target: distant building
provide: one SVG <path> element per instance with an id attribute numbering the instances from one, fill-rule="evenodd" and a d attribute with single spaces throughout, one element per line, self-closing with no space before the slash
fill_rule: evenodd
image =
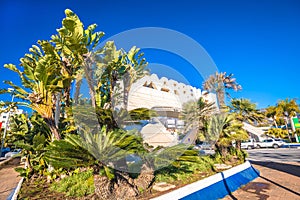
<path id="1" fill-rule="evenodd" d="M 5 129 L 6 125 L 8 122 L 9 118 L 13 115 L 18 114 L 16 115 L 22 114 L 25 112 L 21 109 L 15 109 L 15 110 L 8 112 L 4 112 L 0 114 L 0 117 L 1 129 Z M 9 123 L 7 127 L 9 131 L 9 128 L 10 130 Z"/>

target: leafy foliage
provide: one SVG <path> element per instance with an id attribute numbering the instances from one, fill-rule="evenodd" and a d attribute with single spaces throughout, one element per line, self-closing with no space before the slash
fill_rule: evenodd
<path id="1" fill-rule="evenodd" d="M 87 171 L 76 174 L 66 177 L 61 180 L 57 182 L 53 182 L 50 189 L 51 189 L 58 192 L 62 192 L 66 193 L 66 196 L 77 197 L 82 197 L 94 193 L 95 187 L 94 188 L 93 170 L 87 170 Z"/>
<path id="2" fill-rule="evenodd" d="M 238 140 L 244 140 L 248 138 L 248 135 L 246 131 L 242 129 L 242 123 L 236 120 L 234 114 L 227 114 L 223 114 L 215 115 L 210 118 L 207 124 L 205 137 L 209 141 L 217 141 L 216 143 L 217 151 L 221 152 L 222 156 L 226 156 L 228 147 L 232 146 L 232 142 Z"/>
<path id="3" fill-rule="evenodd" d="M 265 134 L 269 136 L 272 136 L 276 138 L 286 138 L 288 135 L 288 131 L 286 130 L 284 130 L 280 128 L 272 128 L 268 130 Z"/>
<path id="4" fill-rule="evenodd" d="M 59 141 L 55 141 L 50 144 L 46 149 L 45 158 L 47 162 L 51 164 L 55 168 L 74 168 L 82 166 L 91 166 L 96 165 L 104 170 L 100 171 L 105 175 L 110 178 L 114 178 L 114 174 L 112 167 L 116 168 L 124 166 L 117 166 L 117 162 L 121 159 L 128 155 L 139 151 L 143 151 L 142 141 L 141 138 L 132 132 L 127 132 L 119 130 L 111 131 L 107 131 L 104 126 L 98 133 L 93 134 L 87 131 L 82 131 L 81 135 L 68 135 L 63 139 Z"/>
<path id="5" fill-rule="evenodd" d="M 265 118 L 265 116 L 256 108 L 256 104 L 250 102 L 250 100 L 246 99 L 232 99 L 229 106 L 230 112 L 235 113 L 236 115 L 237 120 L 241 121 L 242 122 L 247 122 L 251 124 L 263 122 Z"/>
<path id="6" fill-rule="evenodd" d="M 221 73 L 216 72 L 214 75 L 210 75 L 207 80 L 204 81 L 203 86 L 204 89 L 210 91 L 210 92 L 214 92 L 217 94 L 219 105 L 222 109 L 225 105 L 225 89 L 232 89 L 236 91 L 240 90 L 242 89 L 241 85 L 240 85 L 237 83 L 235 78 L 233 78 L 233 74 L 226 75 L 226 72 L 219 72 Z M 229 95 L 229 93 L 226 94 Z"/>
<path id="7" fill-rule="evenodd" d="M 156 112 L 156 111 L 150 109 L 144 108 L 136 108 L 138 109 L 130 110 L 129 113 L 131 120 L 148 120 L 152 118 L 152 117 L 156 117 L 159 115 Z"/>
<path id="8" fill-rule="evenodd" d="M 187 131 L 194 128 L 198 128 L 200 130 L 204 127 L 206 119 L 207 120 L 215 111 L 216 113 L 216 108 L 213 103 L 206 102 L 201 96 L 198 101 L 194 101 L 188 102 L 187 103 L 183 105 L 183 110 L 180 116 L 180 118 L 184 120 L 185 124 L 185 131 Z"/>
<path id="9" fill-rule="evenodd" d="M 11 131 L 12 135 L 11 136 L 11 140 L 17 148 L 22 148 L 22 155 L 26 157 L 27 169 L 22 168 L 18 168 L 17 171 L 21 173 L 19 174 L 28 178 L 34 173 L 45 174 L 47 166 L 44 160 L 44 154 L 45 148 L 49 143 L 51 139 L 50 132 L 48 127 L 42 118 L 35 112 L 29 119 L 24 115 L 16 115 L 12 118 Z"/>

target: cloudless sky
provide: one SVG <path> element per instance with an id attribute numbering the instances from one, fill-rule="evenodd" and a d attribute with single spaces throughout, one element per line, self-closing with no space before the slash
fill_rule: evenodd
<path id="1" fill-rule="evenodd" d="M 35 0 L 0 0 L 0 36 L 1 40 L 0 55 L 0 88 L 6 87 L 1 81 L 10 80 L 19 83 L 18 79 L 14 73 L 2 67 L 7 63 L 19 64 L 19 60 L 37 40 L 49 40 L 51 35 L 56 34 L 56 29 L 61 27 L 61 21 L 65 17 L 64 10 L 68 8 L 74 11 L 79 17 L 86 27 L 94 23 L 98 24 L 97 31 L 105 31 L 104 39 L 127 30 L 144 27 L 159 27 L 171 29 L 182 33 L 192 38 L 202 45 L 213 60 L 220 72 L 233 73 L 243 88 L 241 92 L 231 93 L 233 97 L 249 99 L 261 108 L 276 104 L 277 100 L 288 98 L 298 98 L 300 89 L 300 1 L 296 0 L 189 0 L 182 1 L 176 0 L 118 0 L 112 1 L 92 0 L 47 0 L 43 1 Z M 158 63 L 170 66 L 186 76 L 193 77 L 194 73 L 186 69 L 189 64 L 183 59 L 169 52 L 154 50 L 144 49 L 146 59 L 150 63 Z M 195 87 L 201 87 L 203 81 L 202 77 L 188 80 Z M 157 69 L 153 71 L 161 75 L 169 75 Z M 0 96 L 0 100 L 9 100 L 10 96 Z"/>

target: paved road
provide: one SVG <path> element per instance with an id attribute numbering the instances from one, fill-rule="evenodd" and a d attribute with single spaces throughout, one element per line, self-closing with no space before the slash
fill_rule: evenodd
<path id="1" fill-rule="evenodd" d="M 248 160 L 253 161 L 264 161 L 279 162 L 279 163 L 286 162 L 296 162 L 300 163 L 300 149 L 292 149 L 284 148 L 281 148 L 277 149 L 257 149 L 247 150 L 247 151 L 249 155 Z"/>

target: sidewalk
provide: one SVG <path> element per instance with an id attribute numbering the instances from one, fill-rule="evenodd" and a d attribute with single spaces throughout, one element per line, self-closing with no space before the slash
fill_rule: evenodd
<path id="1" fill-rule="evenodd" d="M 13 159 L 8 163 L 0 167 L 0 199 L 3 200 L 7 199 L 7 198 L 13 190 L 14 190 L 21 178 L 18 173 L 13 169 L 21 164 L 19 159 Z"/>
<path id="2" fill-rule="evenodd" d="M 258 199 L 263 200 L 267 199 L 270 200 L 280 200 L 284 199 L 289 200 L 300 200 L 300 162 L 286 163 L 280 163 L 272 162 L 264 161 L 266 162 L 256 161 L 251 161 L 253 167 L 260 171 L 260 176 L 240 189 L 225 197 L 224 200 L 238 199 L 247 200 L 254 200 Z"/>

